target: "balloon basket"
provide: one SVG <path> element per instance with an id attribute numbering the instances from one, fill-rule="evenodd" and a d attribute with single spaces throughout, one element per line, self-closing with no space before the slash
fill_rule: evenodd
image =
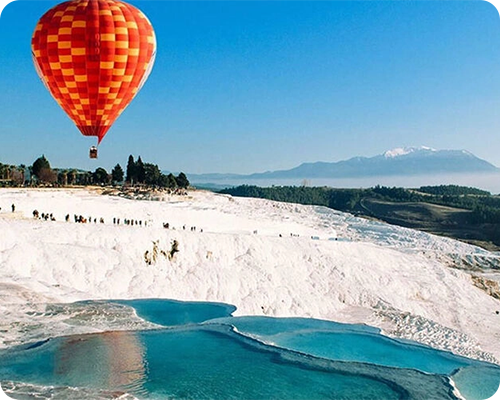
<path id="1" fill-rule="evenodd" d="M 92 146 L 89 151 L 89 155 L 90 159 L 97 159 L 97 148 L 96 146 Z"/>

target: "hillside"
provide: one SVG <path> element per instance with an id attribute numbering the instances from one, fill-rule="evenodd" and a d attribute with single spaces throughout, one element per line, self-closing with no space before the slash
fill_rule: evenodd
<path id="1" fill-rule="evenodd" d="M 435 234 L 458 239 L 484 248 L 493 251 L 500 251 L 500 237 L 499 224 L 489 223 L 471 223 L 474 217 L 473 212 L 469 210 L 422 202 L 409 202 L 399 203 L 369 198 L 360 200 L 359 209 L 360 215 L 371 217 L 391 224 L 416 229 Z"/>
<path id="2" fill-rule="evenodd" d="M 427 186 L 416 189 L 377 186 L 369 189 L 338 189 L 326 187 L 300 187 L 282 186 L 264 187 L 245 185 L 222 190 L 221 193 L 247 197 L 255 197 L 288 202 L 296 202 L 302 204 L 320 205 L 397 225 L 421 230 L 458 239 L 481 246 L 493 251 L 500 251 L 500 196 L 495 196 L 486 191 L 470 187 L 451 185 Z"/>

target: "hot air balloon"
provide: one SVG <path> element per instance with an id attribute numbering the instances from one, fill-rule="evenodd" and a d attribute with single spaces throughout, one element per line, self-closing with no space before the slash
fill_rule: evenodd
<path id="1" fill-rule="evenodd" d="M 153 28 L 146 16 L 138 9 L 122 1 L 114 0 L 71 0 L 57 5 L 48 11 L 40 18 L 32 37 L 32 52 L 34 64 L 41 79 L 53 97 L 85 136 L 97 136 L 97 146 L 104 137 L 114 122 L 138 92 L 148 77 L 153 65 L 156 52 L 156 40 Z M 90 157 L 97 158 L 97 147 L 92 146 Z"/>

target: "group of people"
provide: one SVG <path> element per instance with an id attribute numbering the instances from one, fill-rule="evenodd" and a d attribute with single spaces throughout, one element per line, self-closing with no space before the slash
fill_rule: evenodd
<path id="1" fill-rule="evenodd" d="M 87 219 L 81 215 L 74 214 L 74 222 L 77 223 L 98 223 L 104 224 L 105 222 L 103 217 L 93 218 L 90 215 Z M 35 209 L 33 212 L 33 216 L 35 219 L 39 219 L 47 221 L 56 221 L 56 220 L 52 213 L 39 213 L 39 211 Z M 146 221 L 123 218 L 123 224 L 129 226 L 148 226 L 148 221 Z M 113 225 L 120 225 L 121 218 L 113 217 Z M 163 222 L 163 228 L 167 229 L 171 229 L 169 222 Z M 191 226 L 190 229 L 191 232 L 196 232 L 197 230 L 196 226 Z M 70 214 L 65 215 L 65 221 L 68 222 L 70 221 Z M 299 237 L 299 234 L 290 233 L 290 237 Z M 11 205 L 12 212 L 15 212 L 15 204 Z M 183 224 L 182 229 L 186 231 L 187 226 Z M 254 230 L 252 234 L 258 234 L 258 230 Z M 317 240 L 320 238 L 311 236 L 311 239 L 315 239 Z M 198 231 L 203 233 L 203 228 Z M 279 233 L 279 237 L 283 237 L 283 235 Z M 176 228 L 171 228 L 174 230 Z"/>
<path id="2" fill-rule="evenodd" d="M 104 224 L 105 222 L 104 217 L 94 217 L 90 216 L 86 218 L 82 215 L 73 214 L 73 219 L 75 223 L 91 223 L 98 224 L 96 223 Z M 56 220 L 52 213 L 40 213 L 36 208 L 33 212 L 33 217 L 36 219 L 56 221 Z M 131 226 L 148 226 L 148 221 L 137 220 L 133 219 L 126 219 L 128 218 L 122 220 L 124 225 Z M 113 225 L 120 225 L 121 219 L 113 216 Z M 66 214 L 65 219 L 66 222 L 70 222 L 70 214 Z M 14 205 L 12 205 L 13 209 L 14 211 Z"/>
<path id="3" fill-rule="evenodd" d="M 57 221 L 56 220 L 52 213 L 42 213 L 40 214 L 38 210 L 35 209 L 33 212 L 33 216 L 35 219 L 39 219 L 47 221 L 49 220 L 53 221 Z"/>
<path id="4" fill-rule="evenodd" d="M 90 217 L 89 215 L 88 219 L 82 216 L 83 215 L 78 215 L 74 214 L 74 222 L 77 223 L 92 223 L 92 221 L 95 223 L 97 223 L 98 219 L 96 218 L 92 219 L 91 215 Z M 68 222 L 70 221 L 70 216 L 68 213 L 65 217 L 65 221 Z M 104 224 L 104 218 L 100 217 L 98 222 Z"/>
<path id="5" fill-rule="evenodd" d="M 143 225 L 143 221 L 141 220 L 128 219 L 124 219 L 123 222 L 126 225 L 134 226 L 134 225 L 138 226 L 142 226 Z M 113 224 L 119 225 L 120 223 L 120 218 L 113 218 Z M 144 221 L 144 226 L 147 226 L 147 221 Z"/>
<path id="6" fill-rule="evenodd" d="M 119 225 L 121 224 L 129 226 L 148 226 L 148 221 L 139 220 L 126 218 L 122 219 L 113 216 L 112 223 L 115 225 Z M 103 217 L 98 217 L 100 218 L 90 216 L 87 218 L 81 215 L 74 214 L 73 219 L 75 223 L 100 223 L 104 225 L 105 221 Z M 36 208 L 33 212 L 33 217 L 36 219 L 56 221 L 56 220 L 52 213 L 40 213 Z M 163 223 L 163 227 L 170 230 L 170 225 L 167 221 L 167 223 Z M 66 222 L 70 222 L 70 214 L 66 214 L 65 219 Z M 197 230 L 196 226 L 192 226 L 190 229 L 193 233 Z M 186 225 L 183 225 L 182 229 L 185 230 L 187 229 Z M 12 208 L 14 212 L 15 207 L 13 203 Z M 203 232 L 202 228 L 199 232 Z"/>
<path id="7" fill-rule="evenodd" d="M 164 221 L 163 226 L 165 229 L 170 229 L 170 223 L 166 222 L 165 223 Z M 191 232 L 196 232 L 197 229 L 196 226 L 191 226 L 190 229 Z M 186 230 L 188 226 L 184 225 L 182 227 L 183 230 Z M 200 229 L 199 232 L 203 233 L 203 229 Z M 171 228 L 174 230 L 175 230 L 175 228 Z"/>
<path id="8" fill-rule="evenodd" d="M 123 221 L 123 224 L 129 226 L 147 226 L 147 221 L 138 220 L 132 219 L 128 219 L 126 218 L 122 220 L 114 216 L 112 220 L 113 225 L 120 225 L 121 221 Z M 76 223 L 96 223 L 98 222 L 104 225 L 105 221 L 103 217 L 96 218 L 92 218 L 90 215 L 88 218 L 84 218 L 82 215 L 78 215 L 74 214 L 74 219 Z M 69 222 L 69 213 L 66 217 L 66 221 Z"/>

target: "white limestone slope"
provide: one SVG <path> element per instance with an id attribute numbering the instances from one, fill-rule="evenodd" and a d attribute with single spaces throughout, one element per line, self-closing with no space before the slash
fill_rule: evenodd
<path id="1" fill-rule="evenodd" d="M 47 303 L 65 303 L 87 299 L 152 298 L 225 302 L 237 306 L 237 315 L 302 316 L 378 326 L 388 334 L 412 339 L 460 354 L 496 362 L 500 355 L 500 302 L 474 286 L 469 274 L 449 266 L 462 259 L 488 260 L 488 265 L 500 265 L 499 255 L 449 239 L 441 238 L 416 231 L 367 221 L 324 208 L 274 202 L 265 200 L 236 198 L 200 191 L 190 192 L 188 196 L 167 196 L 161 201 L 139 201 L 82 190 L 0 189 L 0 311 L 4 316 L 0 322 L 0 345 L 6 346 L 57 334 L 141 327 L 148 325 L 132 315 L 96 310 L 92 316 L 70 307 L 48 308 Z M 158 250 L 170 251 L 173 239 L 178 241 L 180 250 L 171 261 L 159 253 L 156 263 L 147 264 L 144 259 L 145 252 L 153 253 L 153 241 L 158 241 Z M 104 219 L 105 223 L 78 224 L 73 222 L 73 214 Z M 56 221 L 33 220 L 33 209 L 54 214 Z M 124 226 L 124 218 L 142 221 L 142 226 Z M 120 225 L 112 224 L 113 217 L 120 218 Z M 71 214 L 70 222 L 64 222 L 65 214 Z M 170 229 L 163 229 L 163 222 L 170 223 Z M 11 203 L 16 204 L 16 213 L 11 212 Z"/>

